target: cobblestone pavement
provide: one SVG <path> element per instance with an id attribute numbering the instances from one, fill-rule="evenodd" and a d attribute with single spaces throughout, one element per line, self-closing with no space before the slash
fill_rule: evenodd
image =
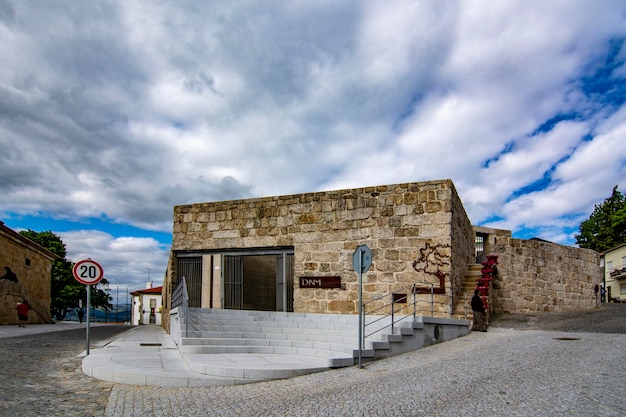
<path id="1" fill-rule="evenodd" d="M 113 384 L 91 378 L 83 374 L 80 367 L 82 358 L 76 356 L 85 350 L 86 335 L 84 329 L 77 329 L 4 338 L 0 338 L 0 351 L 2 358 L 0 365 L 0 416 L 17 416 L 21 417 L 40 416 L 103 416 L 109 399 L 109 395 Z M 104 341 L 124 331 L 128 330 L 128 326 L 101 326 L 90 328 L 90 339 L 91 345 Z"/>
<path id="2" fill-rule="evenodd" d="M 507 416 L 623 416 L 626 412 L 626 399 L 623 389 L 626 378 L 626 357 L 624 350 L 626 335 L 578 333 L 575 340 L 566 340 L 571 333 L 499 329 L 486 333 L 473 333 L 466 337 L 367 365 L 364 369 L 346 368 L 285 380 L 231 387 L 158 389 L 117 385 L 113 388 L 106 412 L 107 416 Z"/>
<path id="3" fill-rule="evenodd" d="M 580 312 L 536 313 L 532 313 L 517 315 L 507 315 L 501 316 L 494 322 L 494 327 L 514 328 L 520 330 L 549 330 L 579 332 L 606 333 L 617 333 L 626 334 L 626 304 L 616 303 L 601 304 L 599 308 L 588 311 Z"/>
<path id="4" fill-rule="evenodd" d="M 482 416 L 552 416 L 557 415 L 580 416 L 626 416 L 626 399 L 623 388 L 626 381 L 626 333 L 617 331 L 626 317 L 626 304 L 585 313 L 519 316 L 500 321 L 487 333 L 474 333 L 462 338 L 366 365 L 364 369 L 350 367 L 284 380 L 230 387 L 204 388 L 155 388 L 114 385 L 105 415 L 114 417 L 131 416 Z M 610 322 L 604 328 L 597 325 L 602 316 Z M 555 327 L 549 331 L 539 330 L 542 326 Z M 622 320 L 615 320 L 614 315 L 621 316 Z"/>
<path id="5" fill-rule="evenodd" d="M 284 380 L 229 387 L 201 388 L 152 388 L 102 382 L 82 374 L 78 355 L 84 348 L 84 331 L 73 331 L 0 339 L 0 352 L 4 353 L 0 375 L 0 416 L 286 416 L 555 416 L 626 416 L 626 398 L 623 394 L 626 381 L 626 304 L 620 305 L 603 305 L 600 309 L 584 313 L 535 314 L 506 317 L 496 321 L 488 333 L 475 332 L 465 337 L 388 359 L 366 364 L 364 368 L 350 367 Z M 125 331 L 125 327 L 106 326 L 92 329 L 91 341 L 108 339 L 116 331 Z"/>

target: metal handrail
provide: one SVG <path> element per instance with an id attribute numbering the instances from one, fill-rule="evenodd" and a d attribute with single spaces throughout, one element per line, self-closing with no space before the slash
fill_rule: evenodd
<path id="1" fill-rule="evenodd" d="M 185 337 L 188 337 L 188 329 L 189 319 L 188 315 L 189 307 L 189 298 L 186 281 L 184 275 L 176 288 L 172 294 L 172 308 L 182 307 L 183 311 L 183 316 L 185 320 Z"/>
<path id="2" fill-rule="evenodd" d="M 403 320 L 412 315 L 415 322 L 418 308 L 418 294 L 423 294 L 430 295 L 430 315 L 434 316 L 435 295 L 434 284 L 415 283 L 408 286 L 402 287 L 389 294 L 385 294 L 363 303 L 362 336 L 363 334 L 362 346 L 365 346 L 365 340 L 369 337 L 386 329 L 390 328 L 393 335 L 395 328 L 395 324 Z M 391 301 L 383 304 L 367 312 L 367 306 L 375 302 L 385 299 L 387 297 L 391 297 Z M 380 315 L 368 322 L 365 317 L 369 314 L 371 316 L 378 312 L 390 308 L 390 313 Z M 374 329 L 368 332 L 367 328 L 373 329 L 371 326 L 384 320 L 390 318 L 390 323 Z M 411 307 L 412 307 L 412 312 L 398 316 L 396 313 Z M 425 293 L 420 291 L 426 285 L 430 285 L 430 293 Z M 407 293 L 409 289 L 410 293 L 400 297 L 396 297 L 400 293 Z M 437 304 L 449 304 L 447 299 L 446 302 L 442 302 Z M 402 306 L 399 308 L 395 307 L 398 303 Z M 412 302 L 408 302 L 412 295 Z"/>

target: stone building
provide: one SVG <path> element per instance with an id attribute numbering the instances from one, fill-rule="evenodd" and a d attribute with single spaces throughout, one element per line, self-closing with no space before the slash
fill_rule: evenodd
<path id="1" fill-rule="evenodd" d="M 16 308 L 17 303 L 26 300 L 30 304 L 29 323 L 50 323 L 51 285 L 51 270 L 53 261 L 58 257 L 51 252 L 9 228 L 2 222 L 0 222 L 0 276 L 0 324 L 18 324 Z"/>
<path id="2" fill-rule="evenodd" d="M 171 293 L 185 276 L 191 307 L 319 313 L 354 314 L 358 311 L 359 281 L 353 265 L 355 249 L 366 244 L 372 253 L 371 267 L 363 276 L 363 299 L 374 310 L 386 299 L 394 299 L 401 303 L 408 297 L 424 297 L 423 310 L 417 313 L 446 317 L 467 315 L 467 293 L 476 282 L 476 240 L 479 236 L 484 243 L 484 250 L 499 255 L 498 275 L 493 283 L 493 311 L 504 313 L 589 308 L 593 306 L 593 287 L 601 278 L 597 252 L 544 242 L 513 239 L 510 231 L 472 227 L 451 179 L 290 195 L 184 205 L 174 207 L 172 250 L 163 288 L 165 312 L 171 307 Z M 166 329 L 168 317 L 166 313 L 163 318 Z"/>

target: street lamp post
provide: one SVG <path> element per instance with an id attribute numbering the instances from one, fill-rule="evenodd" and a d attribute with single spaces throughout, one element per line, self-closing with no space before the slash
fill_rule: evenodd
<path id="1" fill-rule="evenodd" d="M 106 303 L 104 307 L 105 309 L 105 323 L 108 323 L 108 305 L 110 288 L 110 284 L 108 282 L 104 285 L 104 289 L 107 295 L 106 298 Z"/>
<path id="2" fill-rule="evenodd" d="M 116 288 L 116 324 L 120 323 L 119 322 L 119 285 L 117 285 Z"/>

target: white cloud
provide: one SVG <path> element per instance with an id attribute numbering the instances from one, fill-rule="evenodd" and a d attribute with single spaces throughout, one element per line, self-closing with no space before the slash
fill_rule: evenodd
<path id="1" fill-rule="evenodd" d="M 492 224 L 509 229 L 518 230 L 522 227 L 542 227 L 555 229 L 557 227 L 576 227 L 591 214 L 594 205 L 600 203 L 610 196 L 613 187 L 617 184 L 622 191 L 626 186 L 626 144 L 623 139 L 626 129 L 626 122 L 612 127 L 608 133 L 598 135 L 590 141 L 581 143 L 567 160 L 557 166 L 552 176 L 554 184 L 544 190 L 523 195 L 504 205 L 502 211 L 507 220 Z M 560 235 L 564 242 L 573 238 L 554 231 L 550 234 Z M 615 116 L 607 123 L 614 126 Z M 570 216 L 565 220 L 559 220 L 563 216 Z M 604 125 L 601 125 L 600 131 L 604 130 Z M 619 112 L 616 117 L 623 113 Z"/>
<path id="2" fill-rule="evenodd" d="M 169 247 L 165 247 L 154 239 L 150 238 L 122 237 L 116 238 L 106 232 L 91 230 L 79 230 L 81 231 L 53 232 L 59 236 L 66 246 L 68 259 L 74 262 L 90 258 L 99 263 L 104 271 L 104 277 L 113 285 L 128 285 L 131 291 L 146 288 L 146 282 L 151 281 L 157 286 L 162 284 L 165 271 L 164 267 L 167 263 Z"/>
<path id="3" fill-rule="evenodd" d="M 518 231 L 533 226 L 543 237 L 571 243 L 570 229 L 618 184 L 624 189 L 623 110 L 591 90 L 590 80 L 615 48 L 614 73 L 601 82 L 623 83 L 624 47 L 619 45 L 626 36 L 626 5 L 620 1 L 530 3 L 525 1 L 489 2 L 482 0 L 453 2 L 372 1 L 320 2 L 258 3 L 235 1 L 207 4 L 132 1 L 99 3 L 49 2 L 44 5 L 15 1 L 0 2 L 0 139 L 0 213 L 49 214 L 53 217 L 72 219 L 96 217 L 155 231 L 170 232 L 172 207 L 177 204 L 444 178 L 453 179 L 473 223 L 489 222 Z M 105 236 L 102 253 L 120 254 L 120 236 Z M 552 119 L 554 127 L 538 129 Z"/>

